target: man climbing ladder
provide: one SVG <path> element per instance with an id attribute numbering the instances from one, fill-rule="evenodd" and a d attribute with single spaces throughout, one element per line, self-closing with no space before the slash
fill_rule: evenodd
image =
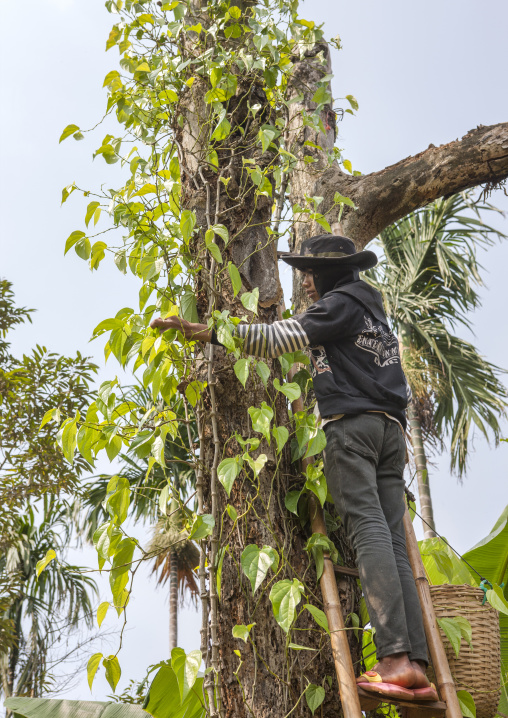
<path id="1" fill-rule="evenodd" d="M 302 314 L 271 324 L 240 324 L 236 329 L 245 353 L 263 357 L 273 357 L 309 347 L 315 394 L 327 441 L 324 457 L 325 473 L 329 489 L 349 537 L 356 551 L 361 582 L 375 636 L 378 664 L 356 680 L 363 690 L 384 699 L 437 701 L 437 692 L 425 676 L 428 658 L 420 604 L 406 550 L 403 519 L 405 509 L 403 473 L 406 457 L 405 432 L 408 391 L 400 360 L 397 340 L 389 329 L 379 293 L 359 278 L 359 271 L 374 267 L 378 259 L 372 251 L 356 252 L 353 242 L 347 238 L 321 234 L 303 242 L 300 254 L 287 254 L 281 258 L 304 273 L 303 286 L 314 303 Z M 154 319 L 151 326 L 161 330 L 178 329 L 189 339 L 218 344 L 215 334 L 204 325 L 191 323 L 176 317 Z"/>

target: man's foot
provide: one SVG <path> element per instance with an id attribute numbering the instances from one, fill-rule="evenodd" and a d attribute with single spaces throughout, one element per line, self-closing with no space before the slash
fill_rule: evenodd
<path id="1" fill-rule="evenodd" d="M 414 682 L 411 686 L 411 688 L 416 689 L 420 689 L 429 687 L 430 683 L 426 675 L 426 664 L 421 661 L 411 661 L 411 665 L 414 670 L 415 674 L 415 678 Z"/>
<path id="2" fill-rule="evenodd" d="M 437 691 L 434 685 L 428 679 L 425 672 L 427 667 L 425 663 L 421 661 L 411 661 L 411 664 L 415 671 L 416 680 L 411 687 L 415 696 L 415 700 L 420 701 L 438 701 L 439 699 Z"/>
<path id="3" fill-rule="evenodd" d="M 374 690 L 375 682 L 381 682 L 396 685 L 405 688 L 412 688 L 415 682 L 421 682 L 415 670 L 406 653 L 400 653 L 382 658 L 368 673 L 370 674 L 377 673 L 381 679 L 368 681 L 369 676 L 371 679 L 375 676 L 364 674 L 357 679 L 357 683 L 371 683 Z"/>

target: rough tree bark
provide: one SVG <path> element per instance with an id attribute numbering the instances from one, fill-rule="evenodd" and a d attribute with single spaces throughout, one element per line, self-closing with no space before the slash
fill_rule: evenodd
<path id="1" fill-rule="evenodd" d="M 215 648 L 219 650 L 222 714 L 227 718 L 285 716 L 305 687 L 304 675 L 320 685 L 325 675 L 333 676 L 333 665 L 328 647 L 314 645 L 312 637 L 303 631 L 298 641 L 319 649 L 318 653 L 292 652 L 289 674 L 283 634 L 275 622 L 267 590 L 260 589 L 254 598 L 249 584 L 239 568 L 241 552 L 248 543 L 269 544 L 291 559 L 292 569 L 284 574 L 290 578 L 303 576 L 314 593 L 313 601 L 319 606 L 319 593 L 308 570 L 309 562 L 304 550 L 306 535 L 284 508 L 284 494 L 297 477 L 286 448 L 276 474 L 277 458 L 273 446 L 263 440 L 259 450 L 269 458 L 259 478 L 259 489 L 248 479 L 236 479 L 229 501 L 221 488 L 217 496 L 221 538 L 229 547 L 223 564 L 218 633 Z M 299 160 L 291 179 L 290 201 L 304 205 L 306 195 L 324 197 L 319 211 L 326 213 L 331 209 L 335 191 L 354 200 L 359 210 L 345 210 L 339 227 L 335 208 L 329 214 L 331 227 L 351 237 L 361 248 L 391 222 L 437 197 L 484 182 L 502 180 L 508 173 L 508 124 L 474 130 L 460 141 L 426 151 L 379 172 L 356 178 L 342 172 L 336 163 L 329 163 L 324 152 L 303 143 L 307 140 L 330 149 L 335 139 L 335 122 L 332 107 L 325 107 L 322 116 L 326 133 L 317 135 L 301 125 L 301 114 L 314 106 L 311 100 L 329 62 L 328 48 L 321 44 L 296 64 L 293 74 L 295 98 L 301 91 L 303 98 L 291 105 L 289 147 Z M 260 289 L 259 322 L 274 322 L 281 296 L 275 250 L 266 229 L 271 221 L 272 201 L 246 190 L 242 157 L 254 159 L 262 167 L 268 167 L 270 152 L 262 153 L 254 140 L 261 124 L 270 120 L 270 107 L 256 75 L 238 77 L 238 92 L 230 101 L 235 108 L 233 131 L 218 157 L 218 173 L 210 170 L 200 136 L 209 111 L 203 100 L 204 90 L 197 79 L 185 101 L 185 120 L 179 137 L 182 174 L 183 206 L 196 212 L 201 238 L 209 225 L 218 222 L 227 226 L 231 240 L 226 247 L 217 240 L 225 260 L 231 259 L 240 269 L 244 290 Z M 215 413 L 221 447 L 227 446 L 223 456 L 232 456 L 242 451 L 234 438 L 235 432 L 247 438 L 252 432 L 247 407 L 260 405 L 268 396 L 259 376 L 252 372 L 244 391 L 233 372 L 233 360 L 220 348 L 215 349 L 213 381 L 217 407 Z M 216 309 L 229 309 L 233 315 L 245 313 L 226 280 L 219 287 L 205 262 L 199 285 L 199 308 L 202 319 L 207 315 L 210 292 L 214 293 Z M 212 466 L 214 453 L 209 402 L 203 419 L 205 444 L 204 466 Z M 254 623 L 255 652 L 231 636 L 233 625 Z M 323 231 L 311 223 L 296 225 L 292 243 L 296 249 L 304 238 Z M 353 610 L 356 584 L 344 578 L 340 585 L 345 611 Z M 328 692 L 320 717 L 335 718 L 339 707 L 336 689 Z M 249 506 L 250 510 L 235 526 L 223 511 L 229 502 L 241 516 Z M 277 425 L 287 420 L 287 406 L 279 398 L 277 405 Z M 247 100 L 261 105 L 255 120 L 248 119 Z M 291 715 L 308 715 L 303 701 Z M 203 24 L 207 22 L 197 2 L 193 10 Z M 304 306 L 296 283 L 294 296 L 298 307 Z M 197 378 L 206 379 L 206 368 L 196 366 Z M 209 490 L 205 495 L 205 509 L 209 512 L 212 498 Z M 277 362 L 268 362 L 276 376 L 281 373 Z M 234 651 L 240 649 L 243 663 L 240 667 Z M 225 193 L 219 177 L 229 182 Z M 319 52 L 325 59 L 325 65 L 320 64 Z M 234 129 L 242 126 L 244 135 Z"/>
<path id="2" fill-rule="evenodd" d="M 431 144 L 428 149 L 377 172 L 358 177 L 347 175 L 335 166 L 326 171 L 320 179 L 318 190 L 328 200 L 337 191 L 353 200 L 358 209 L 344 211 L 343 226 L 345 234 L 353 239 L 359 248 L 363 247 L 387 226 L 415 210 L 442 196 L 447 196 L 484 183 L 498 184 L 508 176 L 508 122 L 490 126 L 478 126 L 460 139 L 437 147 Z"/>

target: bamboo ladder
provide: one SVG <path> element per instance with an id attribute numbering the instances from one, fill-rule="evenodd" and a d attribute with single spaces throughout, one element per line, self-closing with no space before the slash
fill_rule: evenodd
<path id="1" fill-rule="evenodd" d="M 437 681 L 438 692 L 442 700 L 437 702 L 415 702 L 388 700 L 381 701 L 377 698 L 357 687 L 353 665 L 345 628 L 335 572 L 358 577 L 358 571 L 333 566 L 329 554 L 324 554 L 324 566 L 320 584 L 324 607 L 330 631 L 332 652 L 339 686 L 341 702 L 345 718 L 362 718 L 362 711 L 374 710 L 381 702 L 396 705 L 400 708 L 404 718 L 462 718 L 462 714 L 457 697 L 455 687 L 438 628 L 431 598 L 429 584 L 426 576 L 409 512 L 406 507 L 404 519 L 408 556 L 412 568 L 421 605 L 427 641 Z M 309 508 L 312 532 L 327 535 L 323 509 L 312 493 L 309 497 Z M 292 403 L 293 412 L 303 411 L 303 401 L 300 397 Z M 303 458 L 302 467 L 303 471 L 312 460 Z M 291 370 L 290 379 L 295 374 Z"/>

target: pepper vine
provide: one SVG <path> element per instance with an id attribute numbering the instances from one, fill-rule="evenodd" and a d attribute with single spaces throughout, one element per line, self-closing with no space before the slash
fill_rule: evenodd
<path id="1" fill-rule="evenodd" d="M 329 497 L 320 459 L 308 465 L 302 480 L 296 461 L 318 457 L 326 442 L 314 414 L 307 355 L 299 351 L 268 361 L 242 356 L 242 342 L 234 333 L 239 322 L 272 321 L 283 313 L 275 257 L 279 241 L 299 222 L 330 229 L 326 215 L 319 212 L 320 197 L 306 196 L 292 207 L 288 200 L 293 170 L 301 162 L 313 171 L 306 130 L 326 134 L 324 120 L 334 111 L 325 60 L 312 105 L 296 122 L 288 110 L 295 97 L 291 84 L 294 62 L 323 40 L 323 29 L 298 16 L 298 0 L 251 2 L 167 2 L 107 0 L 106 8 L 118 17 L 105 47 L 120 50 L 120 69 L 109 72 L 103 83 L 108 92 L 106 116 L 116 116 L 123 134 L 105 136 L 95 153 L 109 164 L 120 162 L 127 175 L 123 187 L 96 193 L 71 184 L 62 191 L 62 203 L 76 191 L 91 197 L 85 216 L 86 231 L 76 230 L 68 237 L 64 251 L 74 250 L 95 271 L 110 256 L 120 271 L 140 278 L 139 309 L 124 307 L 95 327 L 94 338 L 105 335 L 105 358 L 113 355 L 123 368 L 131 367 L 153 398 L 147 406 L 125 397 L 117 379 L 102 383 L 85 416 L 65 417 L 56 439 L 70 463 L 77 451 L 92 465 L 103 450 L 111 461 L 123 450 L 148 460 L 147 490 L 153 466 L 168 467 L 167 439 L 190 448 L 189 462 L 195 469 L 196 505 L 193 511 L 170 482 L 160 493 L 159 508 L 163 515 L 175 500 L 186 519 L 188 536 L 200 545 L 199 583 L 202 608 L 201 649 L 187 654 L 175 648 L 171 663 L 184 701 L 196 682 L 201 659 L 205 664 L 203 708 L 211 717 L 224 716 L 220 628 L 221 590 L 225 562 L 234 567 L 249 621 L 229 628 L 249 649 L 255 670 L 248 687 L 241 667 L 247 656 L 239 650 L 235 674 L 248 714 L 255 716 L 257 670 L 283 687 L 285 716 L 301 709 L 303 697 L 313 713 L 323 702 L 332 682 L 313 683 L 305 676 L 326 649 L 328 627 L 315 586 L 323 565 L 323 551 L 339 559 L 334 543 L 316 533 L 305 544 L 311 561 L 295 566 L 291 542 L 305 519 L 310 491 L 323 507 Z M 110 517 L 93 535 L 101 571 L 109 571 L 112 599 L 99 607 L 99 625 L 112 605 L 124 623 L 138 565 L 147 558 L 139 542 L 123 528 L 132 498 L 129 480 L 117 475 L 109 483 L 106 504 Z M 219 409 L 222 376 L 235 377 L 247 394 L 262 399 L 247 407 L 243 428 L 225 436 Z M 200 314 L 226 349 L 200 346 L 172 329 L 161 336 L 148 325 L 156 313 L 197 321 Z M 259 650 L 255 619 L 268 599 L 284 640 L 284 670 L 274 671 L 269 657 Z M 88 669 L 90 685 L 102 662 L 113 689 L 120 678 L 119 645 L 116 655 L 91 657 Z M 272 541 L 259 546 L 253 539 L 249 521 L 254 521 Z M 282 536 L 274 522 L 274 509 L 279 516 L 295 515 Z M 71 123 L 60 137 L 82 139 L 87 132 Z M 307 400 L 304 410 L 292 412 L 288 404 L 302 396 Z M 110 225 L 94 234 L 90 229 L 107 213 Z M 194 447 L 189 425 L 194 418 L 198 428 L 198 448 Z M 339 148 L 328 150 L 329 163 L 342 160 Z M 350 208 L 353 202 L 336 194 L 335 204 Z M 301 678 L 296 691 L 292 673 L 298 662 Z M 185 420 L 173 408 L 183 397 Z M 345 97 L 353 111 L 357 106 L 353 96 Z M 231 548 L 233 539 L 244 549 L 239 553 Z M 57 420 L 57 407 L 44 420 Z M 290 486 L 282 502 L 280 486 Z M 357 631 L 359 624 L 356 614 L 350 624 Z"/>

